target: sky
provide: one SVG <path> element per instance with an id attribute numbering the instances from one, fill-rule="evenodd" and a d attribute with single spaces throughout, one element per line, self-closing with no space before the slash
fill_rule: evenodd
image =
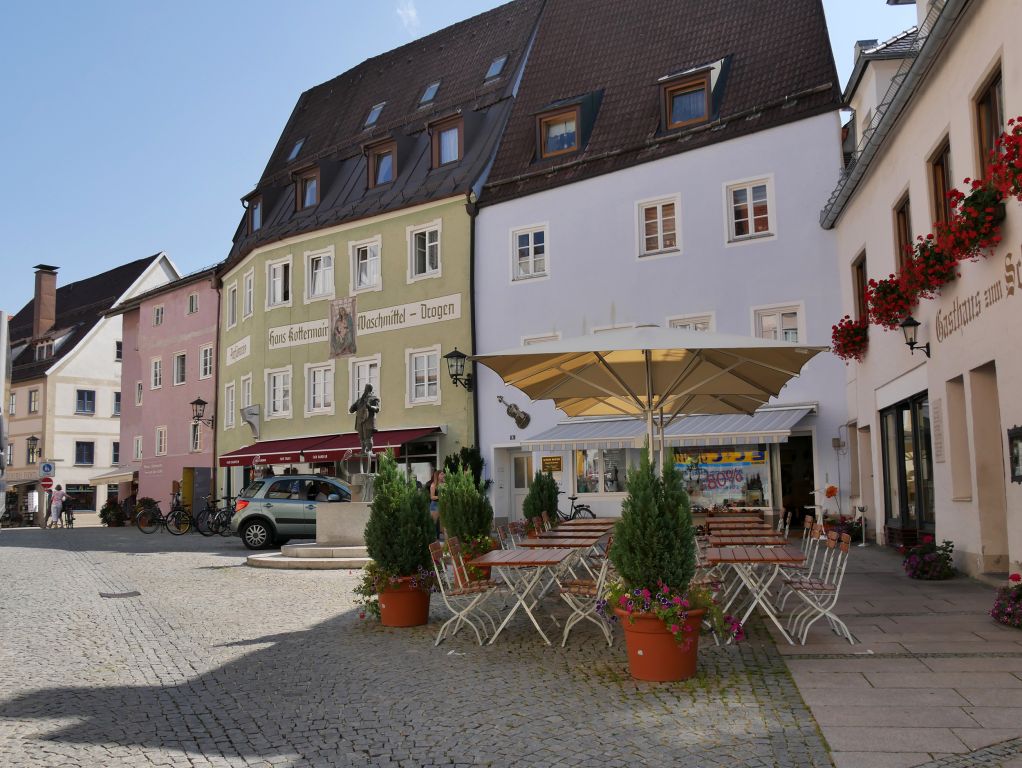
<path id="1" fill-rule="evenodd" d="M 35 263 L 57 264 L 59 286 L 164 250 L 183 274 L 214 264 L 226 257 L 242 213 L 240 198 L 254 188 L 300 93 L 349 69 L 365 59 L 500 4 L 502 0 L 274 0 L 175 0 L 171 3 L 122 0 L 10 0 L 5 4 L 0 63 L 0 146 L 7 150 L 0 186 L 0 217 L 6 237 L 0 252 L 0 310 L 15 312 L 32 298 Z M 915 6 L 886 6 L 886 0 L 823 0 L 842 88 L 851 70 L 853 43 L 859 39 L 886 39 L 915 24 Z"/>

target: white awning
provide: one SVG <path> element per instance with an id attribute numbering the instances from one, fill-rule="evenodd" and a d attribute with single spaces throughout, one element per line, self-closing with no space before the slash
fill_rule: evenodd
<path id="1" fill-rule="evenodd" d="M 664 440 L 666 446 L 676 447 L 719 446 L 786 442 L 793 428 L 806 416 L 816 410 L 812 403 L 795 406 L 764 408 L 751 415 L 736 414 L 720 415 L 697 415 L 678 418 L 665 429 Z M 520 443 L 523 449 L 553 451 L 586 448 L 642 448 L 645 437 L 645 424 L 634 418 L 569 420 Z"/>
<path id="2" fill-rule="evenodd" d="M 133 471 L 125 468 L 117 468 L 100 475 L 90 478 L 89 485 L 114 484 L 124 482 L 130 482 L 133 478 Z"/>

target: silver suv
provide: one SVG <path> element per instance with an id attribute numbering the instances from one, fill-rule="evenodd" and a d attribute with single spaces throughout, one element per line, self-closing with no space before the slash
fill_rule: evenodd
<path id="1" fill-rule="evenodd" d="M 254 481 L 242 491 L 237 500 L 231 526 L 249 549 L 261 549 L 276 546 L 291 538 L 314 538 L 316 534 L 316 520 L 317 510 L 327 505 L 351 502 L 351 494 L 348 484 L 337 478 L 318 475 L 284 475 L 266 477 Z"/>

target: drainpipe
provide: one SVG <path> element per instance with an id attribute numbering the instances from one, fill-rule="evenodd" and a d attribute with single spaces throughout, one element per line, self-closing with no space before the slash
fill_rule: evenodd
<path id="1" fill-rule="evenodd" d="M 476 354 L 476 305 L 475 274 L 476 252 L 476 220 L 479 209 L 474 191 L 469 191 L 466 200 L 466 210 L 470 219 L 469 283 L 470 331 L 470 340 L 471 354 Z M 470 395 L 472 400 L 473 428 L 473 439 L 475 447 L 481 451 L 481 447 L 479 443 L 479 409 L 477 392 L 473 391 Z M 473 376 L 476 383 L 474 389 L 478 389 L 478 373 Z"/>
<path id="2" fill-rule="evenodd" d="M 222 281 L 215 271 L 211 278 L 212 287 L 216 292 L 217 299 L 216 304 L 216 319 L 215 323 L 216 331 L 214 343 L 214 362 L 213 381 L 214 391 L 212 400 L 215 405 L 213 409 L 213 417 L 211 449 L 212 469 L 210 492 L 214 499 L 213 506 L 216 507 L 216 498 L 223 498 L 226 494 L 218 493 L 217 450 L 218 424 L 221 423 L 219 411 L 219 370 L 221 342 L 221 325 L 220 321 L 221 297 L 221 291 Z"/>

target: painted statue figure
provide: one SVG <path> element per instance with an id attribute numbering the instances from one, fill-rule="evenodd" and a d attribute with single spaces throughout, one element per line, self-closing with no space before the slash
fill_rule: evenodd
<path id="1" fill-rule="evenodd" d="M 371 384 L 367 383 L 362 394 L 349 408 L 349 413 L 355 413 L 355 428 L 360 440 L 362 455 L 360 462 L 360 468 L 363 473 L 369 472 L 372 466 L 373 444 L 373 435 L 376 431 L 375 424 L 375 416 L 380 411 L 381 405 L 380 399 L 374 392 Z"/>

